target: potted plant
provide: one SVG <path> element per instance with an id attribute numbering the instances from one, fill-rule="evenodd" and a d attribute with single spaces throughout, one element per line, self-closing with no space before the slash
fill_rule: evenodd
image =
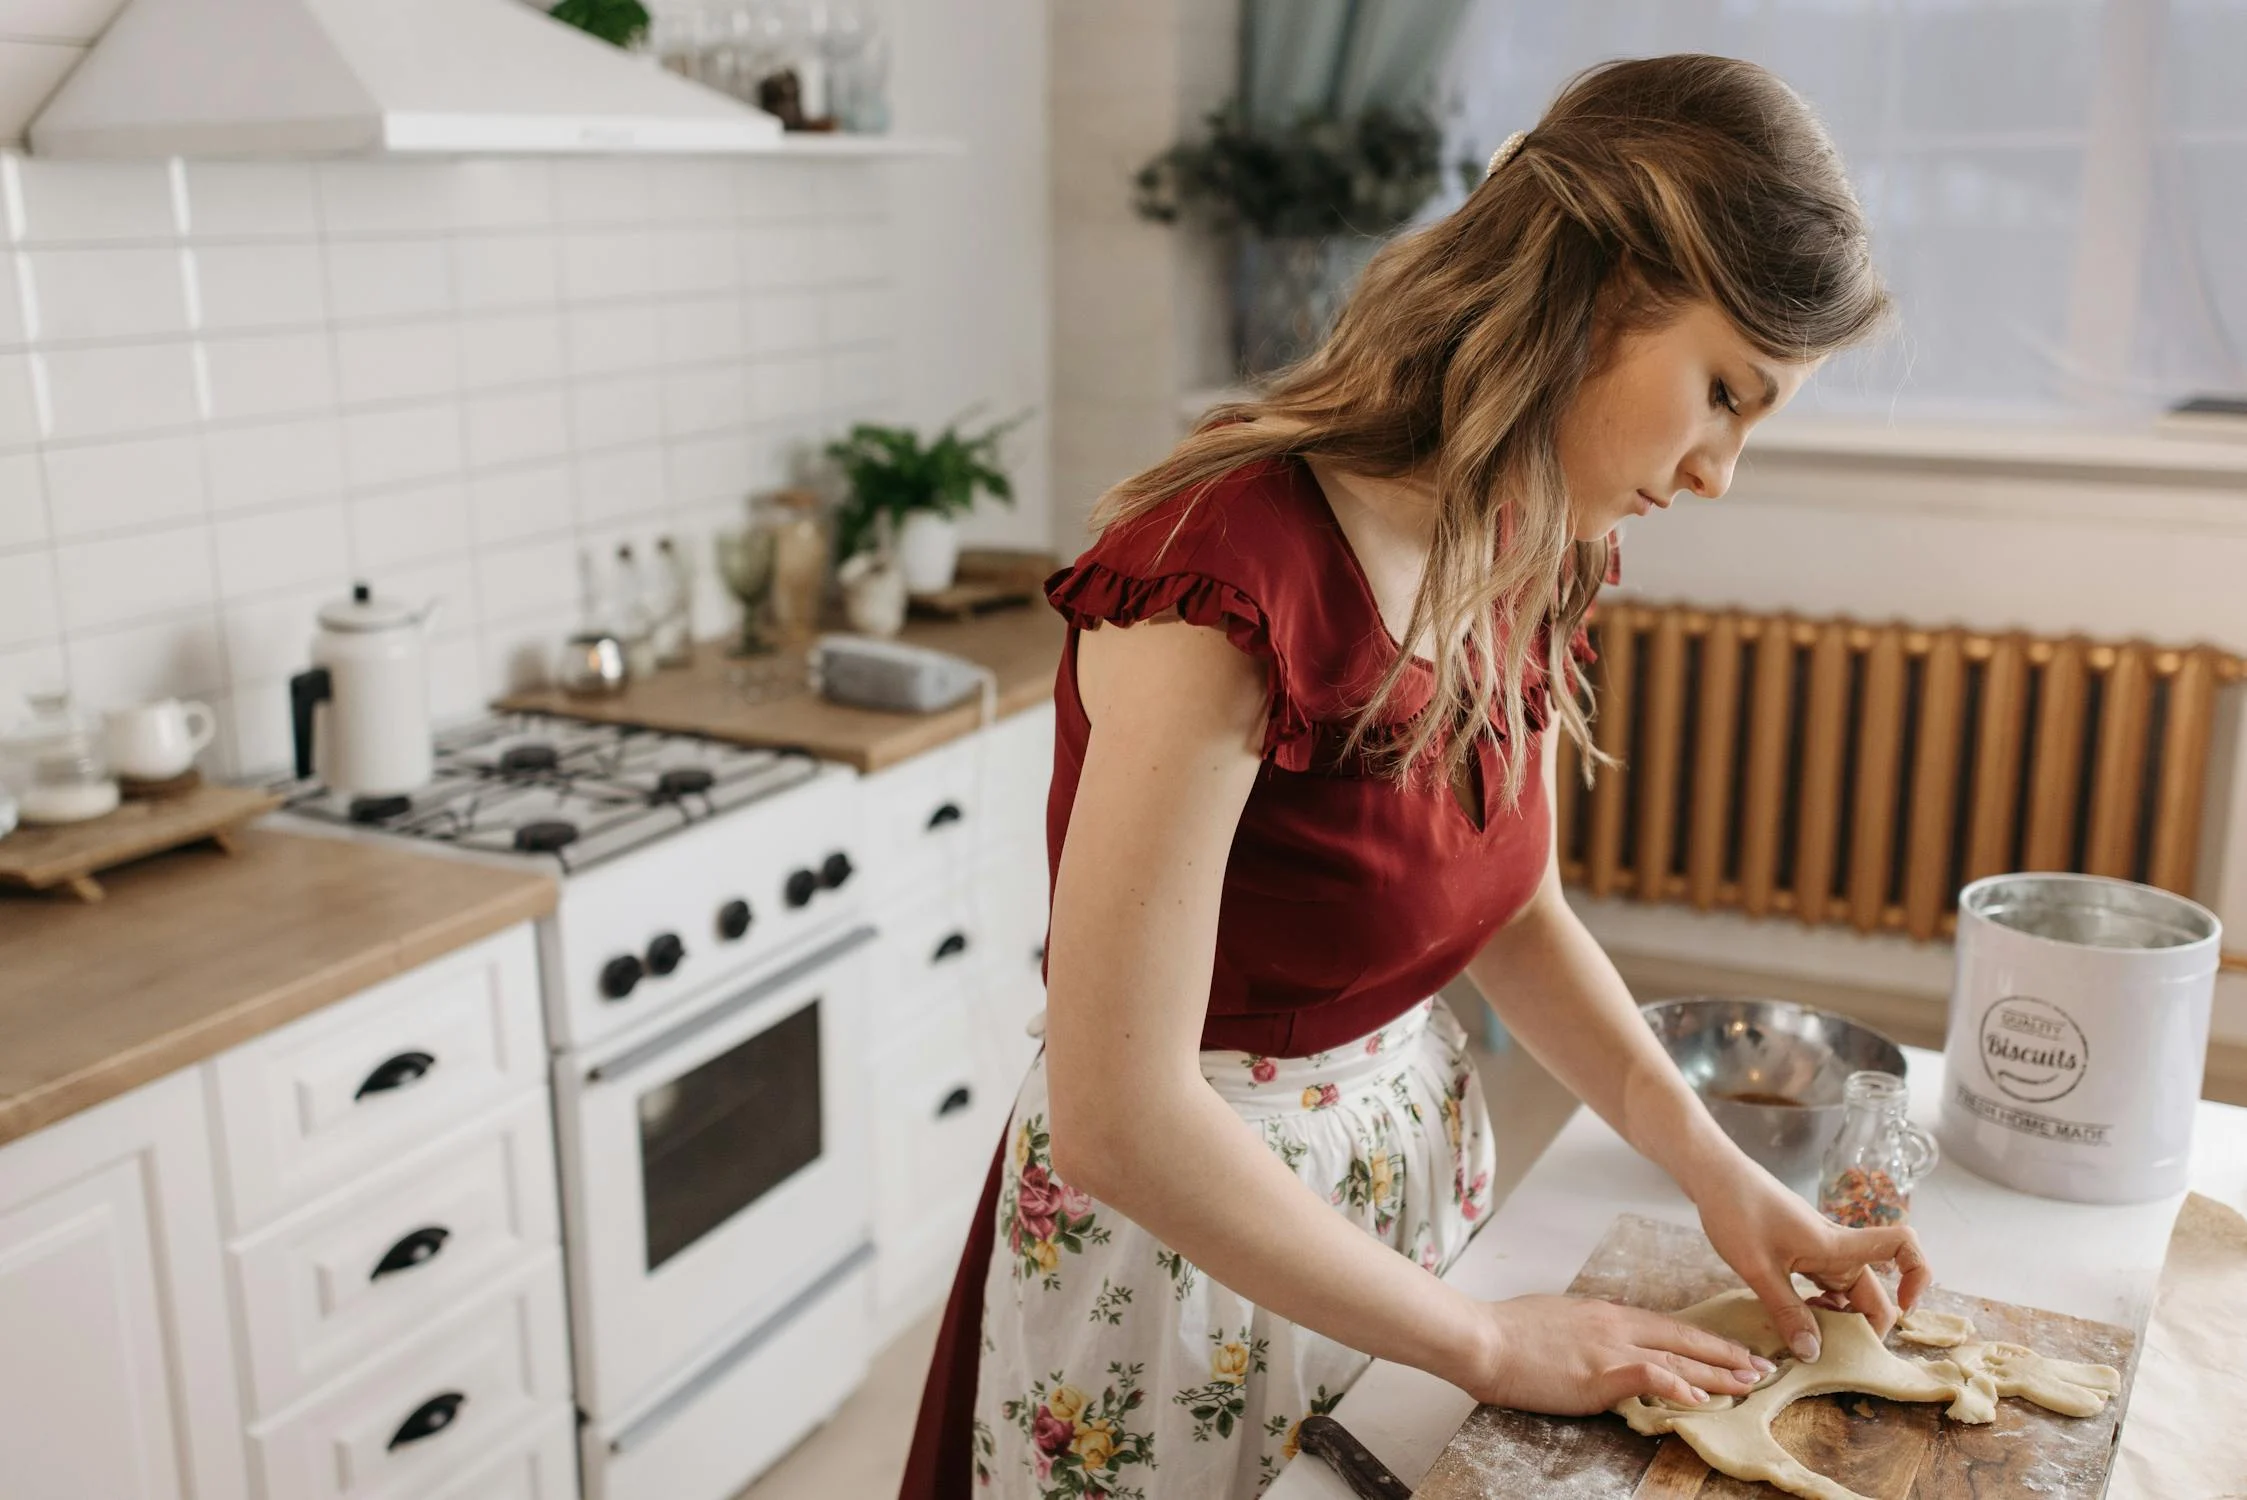
<path id="1" fill-rule="evenodd" d="M 1351 118 L 1309 113 L 1282 128 L 1258 127 L 1234 103 L 1207 116 L 1208 138 L 1177 144 L 1145 165 L 1134 179 L 1136 212 L 1148 219 L 1169 224 L 1189 215 L 1240 236 L 1235 283 L 1235 345 L 1245 375 L 1265 373 L 1305 356 L 1323 339 L 1354 280 L 1383 238 L 1410 219 L 1435 192 L 1441 181 L 1441 132 L 1423 111 L 1372 107 Z"/>
<path id="2" fill-rule="evenodd" d="M 979 492 L 1012 504 L 1012 482 L 998 466 L 1000 439 L 1028 416 L 1026 412 L 974 435 L 963 434 L 955 422 L 924 446 L 919 434 L 908 428 L 859 423 L 825 451 L 840 466 L 849 491 L 837 514 L 838 553 L 845 560 L 871 547 L 893 546 L 910 593 L 933 594 L 953 585 L 960 547 L 956 517 L 971 509 Z"/>

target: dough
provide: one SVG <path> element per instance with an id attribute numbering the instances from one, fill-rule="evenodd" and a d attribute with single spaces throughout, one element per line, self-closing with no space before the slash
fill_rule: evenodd
<path id="1" fill-rule="evenodd" d="M 1820 1328 L 1821 1358 L 1813 1365 L 1782 1357 L 1785 1348 L 1753 1293 L 1741 1288 L 1675 1313 L 1679 1319 L 1721 1334 L 1781 1363 L 1775 1374 L 1743 1398 L 1717 1397 L 1691 1408 L 1633 1398 L 1614 1408 L 1636 1432 L 1651 1436 L 1675 1431 L 1713 1469 L 1738 1479 L 1766 1482 L 1806 1500 L 1868 1500 L 1856 1492 L 1807 1468 L 1786 1452 L 1771 1434 L 1776 1414 L 1798 1399 L 1841 1391 L 1861 1392 L 1898 1401 L 1949 1401 L 1948 1416 L 1971 1424 L 1991 1421 L 2000 1396 L 2022 1396 L 2068 1416 L 2096 1413 L 2120 1387 L 2119 1373 L 2109 1367 L 2050 1360 L 2021 1346 L 2001 1343 L 1959 1343 L 1947 1358 L 1920 1362 L 1890 1353 L 1861 1314 L 1813 1307 Z M 1971 1338 L 1971 1320 L 1932 1312 L 1918 1319 L 1904 1336 L 1917 1342 Z"/>
<path id="2" fill-rule="evenodd" d="M 1951 1348 L 1968 1342 L 1973 1337 L 1974 1327 L 1972 1321 L 1962 1314 L 1938 1312 L 1916 1308 L 1903 1313 L 1896 1326 L 1896 1336 L 1906 1342 L 1926 1347 Z"/>

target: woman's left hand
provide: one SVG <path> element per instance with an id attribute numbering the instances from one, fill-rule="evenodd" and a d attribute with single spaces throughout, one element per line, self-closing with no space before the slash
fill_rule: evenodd
<path id="1" fill-rule="evenodd" d="M 1764 1171 L 1743 1161 L 1743 1172 L 1729 1175 L 1716 1191 L 1703 1196 L 1700 1218 L 1710 1242 L 1759 1297 L 1782 1339 L 1806 1363 L 1818 1355 L 1818 1326 L 1813 1312 L 1794 1286 L 1790 1275 L 1800 1272 L 1824 1290 L 1816 1304 L 1861 1312 L 1884 1337 L 1902 1308 L 1912 1307 L 1932 1278 L 1914 1232 L 1905 1226 L 1849 1230 L 1830 1221 Z M 1872 1268 L 1892 1261 L 1902 1274 L 1894 1300 Z"/>

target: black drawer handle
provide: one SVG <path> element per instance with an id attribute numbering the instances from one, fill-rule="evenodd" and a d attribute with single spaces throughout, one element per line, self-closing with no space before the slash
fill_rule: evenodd
<path id="1" fill-rule="evenodd" d="M 384 1277 L 414 1268 L 432 1259 L 442 1250 L 451 1233 L 449 1229 L 437 1226 L 425 1226 L 405 1235 L 384 1254 L 371 1273 L 370 1280 L 379 1280 Z"/>
<path id="2" fill-rule="evenodd" d="M 967 936 L 963 933 L 956 931 L 944 937 L 932 956 L 932 963 L 940 962 L 963 953 L 968 949 L 969 944 Z"/>
<path id="3" fill-rule="evenodd" d="M 435 1435 L 453 1426 L 468 1398 L 463 1392 L 451 1391 L 434 1397 L 415 1410 L 397 1430 L 385 1447 L 393 1451 Z"/>
<path id="4" fill-rule="evenodd" d="M 370 1073 L 354 1095 L 355 1101 L 375 1094 L 394 1090 L 421 1079 L 435 1064 L 434 1055 L 421 1051 L 409 1051 L 389 1058 Z"/>
<path id="5" fill-rule="evenodd" d="M 947 801 L 934 810 L 927 821 L 927 830 L 933 831 L 947 824 L 960 822 L 965 817 L 962 809 L 955 803 Z"/>
<path id="6" fill-rule="evenodd" d="M 964 1086 L 953 1088 L 937 1109 L 937 1115 L 940 1119 L 965 1109 L 972 1104 L 972 1095 L 970 1089 Z"/>

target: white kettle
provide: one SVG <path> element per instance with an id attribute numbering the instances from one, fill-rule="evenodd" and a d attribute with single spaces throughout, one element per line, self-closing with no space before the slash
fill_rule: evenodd
<path id="1" fill-rule="evenodd" d="M 368 585 L 357 584 L 351 599 L 323 606 L 318 613 L 319 630 L 311 647 L 312 668 L 290 679 L 297 775 L 306 778 L 316 773 L 331 791 L 357 797 L 388 797 L 411 792 L 431 780 L 432 760 L 425 625 L 435 607 L 372 599 Z"/>

